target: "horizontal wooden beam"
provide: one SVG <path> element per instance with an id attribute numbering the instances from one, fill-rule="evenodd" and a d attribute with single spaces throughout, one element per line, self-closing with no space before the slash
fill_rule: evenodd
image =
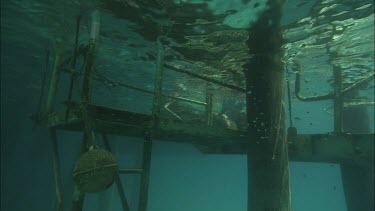
<path id="1" fill-rule="evenodd" d="M 326 135 L 300 135 L 296 141 L 290 144 L 289 149 L 290 159 L 295 161 L 316 162 L 343 163 L 347 162 L 372 163 L 374 162 L 374 134 L 346 134 L 334 135 L 328 134 Z"/>
<path id="2" fill-rule="evenodd" d="M 373 162 L 374 156 L 374 134 L 316 134 L 312 135 L 299 135 L 295 141 L 288 144 L 289 152 L 289 158 L 291 161 L 312 162 L 340 163 L 345 162 L 369 163 Z M 248 138 L 245 132 L 236 130 L 230 130 L 218 125 L 209 126 L 203 121 L 182 121 L 174 119 L 165 119 L 161 118 L 160 127 L 153 135 L 155 139 L 167 141 L 192 144 L 199 149 L 202 153 L 213 154 L 246 154 L 248 146 L 247 142 Z M 95 126 L 95 132 L 134 137 L 139 137 L 143 139 L 144 131 L 149 130 L 152 124 L 152 120 L 151 115 L 125 111 L 99 106 L 89 105 L 88 109 Z M 41 118 L 37 114 L 34 120 L 41 126 L 49 128 L 54 128 L 63 130 L 82 131 L 83 127 L 83 122 L 78 111 L 79 105 L 71 105 L 72 114 L 66 122 L 64 113 L 53 113 Z"/>
<path id="3" fill-rule="evenodd" d="M 141 174 L 143 171 L 143 169 L 119 169 L 119 173 L 130 174 Z"/>
<path id="4" fill-rule="evenodd" d="M 366 164 L 366 163 L 370 164 L 374 162 L 374 134 L 342 134 L 338 135 L 326 134 L 314 134 L 310 135 L 299 135 L 295 142 L 289 142 L 289 161 L 310 162 L 339 163 Z M 246 154 L 246 149 L 238 143 L 233 144 L 232 143 L 213 146 L 196 145 L 203 153 L 214 154 Z"/>
<path id="5" fill-rule="evenodd" d="M 198 143 L 208 145 L 215 144 L 236 142 L 246 143 L 245 132 L 226 128 L 217 124 L 209 127 L 202 116 L 202 120 L 186 121 L 177 119 L 163 118 L 160 119 L 160 128 L 153 133 L 153 138 L 168 141 L 190 143 Z M 95 126 L 95 132 L 117 135 L 128 136 L 143 137 L 144 131 L 151 130 L 153 121 L 151 115 L 125 111 L 117 109 L 94 105 L 90 105 L 88 108 L 90 118 Z M 43 127 L 74 131 L 82 131 L 83 121 L 81 117 L 81 113 L 79 104 L 69 104 L 72 113 L 66 121 L 65 116 L 59 113 L 53 113 L 43 117 L 44 118 L 34 118 L 37 124 Z M 37 115 L 34 117 L 41 117 Z"/>

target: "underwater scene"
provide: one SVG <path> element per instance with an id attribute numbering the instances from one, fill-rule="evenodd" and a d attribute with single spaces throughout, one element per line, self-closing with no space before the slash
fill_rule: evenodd
<path id="1" fill-rule="evenodd" d="M 1 211 L 374 211 L 374 65 L 374 0 L 28 0 L 1 0 Z"/>

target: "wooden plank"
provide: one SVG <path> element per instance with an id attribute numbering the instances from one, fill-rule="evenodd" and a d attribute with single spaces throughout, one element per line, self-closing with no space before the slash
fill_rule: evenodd
<path id="1" fill-rule="evenodd" d="M 83 76 L 83 81 L 81 99 L 81 103 L 79 106 L 81 112 L 82 126 L 82 130 L 84 134 L 83 138 L 82 149 L 81 155 L 82 154 L 89 150 L 90 147 L 96 146 L 95 139 L 92 117 L 89 112 L 88 107 L 90 105 L 93 79 L 92 75 L 94 70 L 95 59 L 96 53 L 96 39 L 99 32 L 99 28 L 100 22 L 99 17 L 99 12 L 100 11 L 96 10 L 92 12 L 90 39 L 88 52 L 86 56 L 86 64 Z M 85 193 L 81 192 L 75 183 L 75 188 L 74 192 L 72 210 L 75 211 L 83 211 L 83 204 L 85 197 Z M 63 120 L 67 120 L 66 115 Z"/>
<path id="2" fill-rule="evenodd" d="M 75 186 L 74 189 L 72 204 L 71 211 L 82 211 L 83 209 L 84 200 L 85 198 L 85 194 L 79 191 L 77 186 Z"/>

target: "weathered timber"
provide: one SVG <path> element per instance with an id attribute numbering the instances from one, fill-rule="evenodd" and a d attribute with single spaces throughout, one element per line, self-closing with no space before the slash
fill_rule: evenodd
<path id="1" fill-rule="evenodd" d="M 125 193 L 121 179 L 119 175 L 116 176 L 116 182 L 115 180 L 116 185 L 119 195 L 122 207 L 124 211 L 128 211 L 130 210 L 129 205 L 126 198 Z M 106 150 L 112 152 L 107 135 L 106 134 L 102 134 L 102 136 Z"/>
<path id="2" fill-rule="evenodd" d="M 81 98 L 81 102 L 79 106 L 79 110 L 81 111 L 81 116 L 83 124 L 83 134 L 82 154 L 87 151 L 88 151 L 90 147 L 96 146 L 94 132 L 92 122 L 92 118 L 89 114 L 88 109 L 91 99 L 93 78 L 92 76 L 94 69 L 95 60 L 96 52 L 96 43 L 99 32 L 100 20 L 99 11 L 95 10 L 92 14 L 90 40 L 88 49 L 88 53 L 86 57 L 86 64 L 85 69 L 83 75 L 83 81 Z M 83 202 L 86 194 L 79 190 L 76 184 L 73 196 L 72 211 L 83 211 Z M 65 115 L 64 119 L 66 122 L 69 117 Z"/>
<path id="3" fill-rule="evenodd" d="M 159 129 L 155 131 L 152 135 L 153 138 L 169 141 L 175 141 L 189 143 L 229 143 L 241 140 L 244 144 L 246 141 L 245 136 L 245 132 L 227 129 L 217 125 L 211 126 L 207 126 L 207 124 L 204 120 L 200 121 L 183 121 L 175 119 L 160 118 L 160 122 Z M 153 124 L 153 120 L 152 115 L 143 114 L 139 113 L 124 111 L 112 108 L 93 105 L 89 105 L 87 108 L 88 114 L 91 118 L 92 124 L 95 125 L 94 131 L 96 132 L 117 135 L 143 137 L 144 131 L 151 131 Z M 51 127 L 58 129 L 76 131 L 80 131 L 84 130 L 84 123 L 79 103 L 74 103 L 70 102 L 68 106 L 70 106 L 72 113 L 66 122 L 63 113 L 54 113 L 48 116 L 42 121 L 37 123 L 41 126 L 50 128 Z"/>
<path id="4" fill-rule="evenodd" d="M 374 165 L 373 160 L 371 164 L 357 163 L 353 164 L 349 163 L 341 163 L 341 172 L 344 190 L 346 200 L 347 210 L 350 211 L 355 211 L 359 210 L 364 211 L 374 211 Z"/>
<path id="5" fill-rule="evenodd" d="M 143 146 L 142 164 L 141 183 L 140 190 L 139 205 L 138 210 L 141 211 L 147 211 L 148 193 L 149 182 L 151 163 L 152 147 L 152 143 L 151 134 L 147 131 L 145 134 Z"/>
<path id="6" fill-rule="evenodd" d="M 54 170 L 55 180 L 56 193 L 57 199 L 57 205 L 56 210 L 58 211 L 62 211 L 64 210 L 63 205 L 63 197 L 62 180 L 60 166 L 60 160 L 58 148 L 57 138 L 56 129 L 52 128 L 49 131 L 51 139 L 52 139 L 53 155 Z"/>
<path id="7" fill-rule="evenodd" d="M 354 161 L 348 162 L 340 162 L 341 166 L 341 172 L 346 203 L 348 211 L 355 211 L 359 210 L 364 211 L 370 211 L 374 210 L 374 136 L 369 136 L 366 140 L 363 135 L 356 135 L 358 136 L 351 139 L 351 151 L 347 153 L 355 156 Z M 343 117 L 343 131 L 351 133 L 368 133 L 371 131 L 370 126 L 370 116 L 367 107 L 350 107 L 343 110 L 342 119 Z M 353 90 L 345 95 L 350 99 L 356 99 L 359 95 L 357 90 Z"/>
<path id="8" fill-rule="evenodd" d="M 55 98 L 57 90 L 60 73 L 58 69 L 58 67 L 61 61 L 61 53 L 58 49 L 56 52 L 55 58 L 54 65 L 51 78 L 50 81 L 50 85 L 48 94 L 47 98 L 46 111 L 47 114 L 52 112 L 53 111 L 53 107 L 55 102 Z"/>
<path id="9" fill-rule="evenodd" d="M 249 144 L 247 153 L 248 165 L 248 211 L 263 210 L 291 211 L 288 148 L 286 138 L 283 79 L 283 75 L 284 69 L 282 59 L 283 53 L 281 48 L 283 43 L 283 38 L 281 26 L 282 8 L 284 0 L 275 0 L 268 3 L 269 9 L 262 14 L 256 23 L 249 28 L 249 38 L 247 42 L 249 53 L 253 56 L 245 66 L 246 87 L 247 99 L 247 118 L 249 125 L 248 129 L 249 135 L 248 140 Z"/>
<path id="10" fill-rule="evenodd" d="M 295 142 L 288 143 L 289 153 L 289 159 L 292 161 L 315 162 L 340 163 L 343 162 L 360 162 L 373 159 L 374 151 L 374 134 L 363 133 L 365 134 L 327 134 L 299 135 Z M 206 122 L 187 122 L 176 120 L 161 118 L 159 130 L 154 133 L 152 138 L 167 141 L 186 143 L 193 143 L 202 153 L 215 154 L 247 154 L 248 135 L 244 132 L 226 129 L 218 126 L 207 126 Z M 102 133 L 143 138 L 144 131 L 151 130 L 152 122 L 152 116 L 150 115 L 131 112 L 110 108 L 92 105 L 88 105 L 88 109 L 89 113 L 95 125 L 95 132 Z M 83 121 L 79 116 L 78 108 L 79 104 L 70 103 L 73 113 L 66 122 L 64 113 L 53 113 L 43 122 L 39 122 L 43 127 L 54 128 L 63 130 L 78 131 L 83 131 Z"/>

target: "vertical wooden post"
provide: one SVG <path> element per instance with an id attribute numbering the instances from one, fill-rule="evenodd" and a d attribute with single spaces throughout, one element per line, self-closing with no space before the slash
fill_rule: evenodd
<path id="1" fill-rule="evenodd" d="M 155 83 L 153 105 L 152 112 L 153 120 L 152 131 L 156 132 L 159 127 L 160 119 L 160 113 L 162 97 L 162 89 L 164 62 L 164 49 L 163 44 L 161 40 L 164 36 L 158 36 L 157 40 L 158 52 L 156 64 Z M 149 179 L 151 163 L 152 145 L 151 133 L 146 131 L 143 147 L 142 171 L 141 180 L 140 195 L 138 211 L 147 211 L 148 191 Z"/>
<path id="2" fill-rule="evenodd" d="M 86 150 L 88 150 L 90 146 L 94 146 L 95 144 L 94 136 L 91 119 L 88 113 L 88 106 L 90 102 L 91 98 L 92 84 L 92 74 L 94 67 L 94 62 L 95 54 L 96 50 L 95 43 L 91 41 L 89 45 L 89 52 L 87 58 L 87 63 L 86 67 L 84 71 L 83 79 L 83 83 L 81 99 L 81 108 L 82 118 L 84 122 L 84 133 L 86 137 L 85 143 L 86 145 Z"/>
<path id="3" fill-rule="evenodd" d="M 334 65 L 333 64 L 334 82 L 334 132 L 337 133 L 343 133 L 343 98 L 342 93 L 343 85 L 342 76 L 342 72 L 341 67 Z"/>
<path id="4" fill-rule="evenodd" d="M 156 132 L 159 127 L 160 121 L 160 113 L 162 97 L 162 92 L 164 65 L 164 47 L 162 41 L 163 36 L 158 36 L 157 41 L 158 52 L 156 64 L 155 83 L 153 105 L 152 112 L 153 120 L 152 131 Z M 145 135 L 143 147 L 143 152 L 141 182 L 139 202 L 138 211 L 146 211 L 147 209 L 149 180 L 151 163 L 152 147 L 152 141 L 150 132 L 146 132 Z"/>
<path id="5" fill-rule="evenodd" d="M 211 91 L 209 90 L 207 90 L 206 95 L 206 105 L 205 110 L 206 122 L 208 126 L 212 126 L 213 120 L 213 95 Z"/>
<path id="6" fill-rule="evenodd" d="M 92 22 L 91 27 L 90 40 L 87 58 L 86 65 L 83 76 L 83 82 L 81 100 L 81 108 L 82 118 L 84 122 L 84 135 L 82 147 L 82 154 L 88 150 L 91 146 L 95 146 L 95 138 L 91 119 L 88 113 L 88 106 L 91 100 L 92 84 L 93 79 L 92 74 L 94 69 L 96 50 L 96 43 L 99 33 L 100 19 L 98 10 L 92 13 Z M 75 184 L 74 196 L 73 198 L 72 211 L 82 211 L 85 194 L 80 191 Z"/>
<path id="7" fill-rule="evenodd" d="M 75 39 L 74 52 L 72 64 L 72 68 L 75 71 L 78 51 L 78 47 L 79 31 L 80 25 L 81 15 L 78 15 L 76 19 L 76 30 Z M 74 72 L 71 76 L 70 81 L 68 96 L 68 101 L 71 101 L 73 94 L 74 82 L 76 78 L 76 72 Z M 68 120 L 70 111 L 68 106 L 65 116 L 65 121 L 67 121 Z"/>
<path id="8" fill-rule="evenodd" d="M 150 134 L 146 132 L 144 141 L 143 152 L 142 171 L 141 180 L 140 197 L 139 202 L 139 206 L 138 210 L 141 211 L 147 211 L 148 193 L 149 180 L 151 163 L 152 147 L 152 140 Z"/>
<path id="9" fill-rule="evenodd" d="M 344 191 L 346 200 L 347 210 L 350 211 L 359 211 L 357 210 L 366 211 L 374 211 L 374 162 L 370 163 L 361 165 L 357 164 L 343 163 L 341 165 L 341 171 Z"/>
<path id="10" fill-rule="evenodd" d="M 283 74 L 284 70 L 282 60 L 283 53 L 281 49 L 283 42 L 281 23 L 283 0 L 272 0 L 268 2 L 269 9 L 262 14 L 254 25 L 249 30 L 249 34 L 248 45 L 250 53 L 253 57 L 245 67 L 245 71 L 247 91 L 247 114 L 249 126 L 249 148 L 247 156 L 248 160 L 248 211 L 254 211 L 272 210 L 275 211 L 290 211 L 290 195 L 289 172 L 288 149 L 286 140 L 285 115 L 283 85 Z"/>
<path id="11" fill-rule="evenodd" d="M 344 192 L 345 194 L 347 209 L 349 211 L 370 211 L 374 210 L 374 161 L 373 158 L 370 162 L 361 164 L 355 163 L 341 163 L 341 172 Z M 369 115 L 366 107 L 351 107 L 343 110 L 343 131 L 351 133 L 370 133 Z M 358 95 L 358 91 L 351 91 L 344 96 L 347 98 L 355 99 Z M 352 140 L 354 151 L 356 153 L 361 153 L 361 148 L 357 145 L 356 140 Z"/>
<path id="12" fill-rule="evenodd" d="M 56 53 L 55 58 L 53 70 L 50 82 L 50 86 L 47 99 L 46 112 L 48 114 L 52 112 L 55 101 L 56 92 L 60 74 L 59 71 L 58 67 L 59 67 L 61 60 L 61 53 L 59 49 L 56 49 Z"/>
<path id="13" fill-rule="evenodd" d="M 63 200 L 62 181 L 60 169 L 60 161 L 58 151 L 57 140 L 56 129 L 53 128 L 49 130 L 49 131 L 52 143 L 53 161 L 54 172 L 55 178 L 55 185 L 56 189 L 57 205 L 56 210 L 58 211 L 62 211 L 63 209 Z M 61 60 L 61 53 L 60 49 L 57 48 L 55 58 L 54 65 L 50 82 L 50 86 L 47 99 L 46 112 L 47 115 L 53 112 L 53 107 L 55 102 L 55 98 L 58 84 L 60 74 L 58 68 L 60 64 Z"/>
<path id="14" fill-rule="evenodd" d="M 84 122 L 84 131 L 81 154 L 85 153 L 89 148 L 91 146 L 95 146 L 95 138 L 90 117 L 89 117 L 87 109 L 89 103 L 91 90 L 91 77 L 90 77 L 92 69 L 92 54 L 90 53 L 88 59 L 87 66 L 85 70 L 83 84 L 83 92 L 81 98 L 81 106 L 82 118 Z M 85 193 L 81 192 L 75 184 L 74 194 L 73 195 L 72 211 L 83 211 L 83 205 Z M 90 44 L 90 52 L 94 52 L 95 46 L 94 44 Z"/>
<path id="15" fill-rule="evenodd" d="M 163 36 L 159 36 L 157 39 L 158 52 L 156 64 L 155 82 L 154 93 L 153 105 L 152 112 L 154 124 L 153 122 L 153 128 L 156 129 L 159 127 L 159 118 L 161 106 L 162 95 L 162 91 L 164 66 L 164 49 L 163 44 L 161 40 Z"/>
<path id="16" fill-rule="evenodd" d="M 161 40 L 164 37 L 160 36 L 157 39 L 158 52 L 156 64 L 155 83 L 153 105 L 152 112 L 153 120 L 152 131 L 156 132 L 159 127 L 160 119 L 160 113 L 162 97 L 162 88 L 164 64 L 164 49 L 163 44 Z M 151 162 L 152 146 L 152 141 L 150 132 L 146 132 L 143 146 L 142 167 L 141 182 L 140 191 L 139 204 L 138 211 L 147 211 L 148 191 L 149 179 Z"/>
<path id="17" fill-rule="evenodd" d="M 84 133 L 86 137 L 86 150 L 91 146 L 95 146 L 95 139 L 92 126 L 92 122 L 88 114 L 88 106 L 91 100 L 92 89 L 93 77 L 93 73 L 95 66 L 95 61 L 97 41 L 99 34 L 100 18 L 98 10 L 92 13 L 92 20 L 90 37 L 90 41 L 89 45 L 87 58 L 86 65 L 83 76 L 83 82 L 81 100 L 81 104 L 82 114 L 84 122 Z"/>
<path id="18" fill-rule="evenodd" d="M 116 182 L 115 180 L 116 185 L 120 198 L 122 207 L 124 211 L 128 211 L 130 210 L 125 194 L 123 187 L 123 185 L 121 181 L 120 177 L 117 173 Z M 105 146 L 108 151 L 112 152 L 110 147 L 108 139 L 106 135 L 107 134 L 102 134 L 102 136 Z"/>
<path id="19" fill-rule="evenodd" d="M 55 175 L 55 179 L 56 192 L 57 200 L 57 206 L 56 210 L 59 211 L 63 211 L 63 200 L 62 181 L 60 169 L 60 162 L 58 150 L 57 140 L 56 129 L 53 128 L 49 130 L 52 141 L 53 151 L 54 175 Z"/>

